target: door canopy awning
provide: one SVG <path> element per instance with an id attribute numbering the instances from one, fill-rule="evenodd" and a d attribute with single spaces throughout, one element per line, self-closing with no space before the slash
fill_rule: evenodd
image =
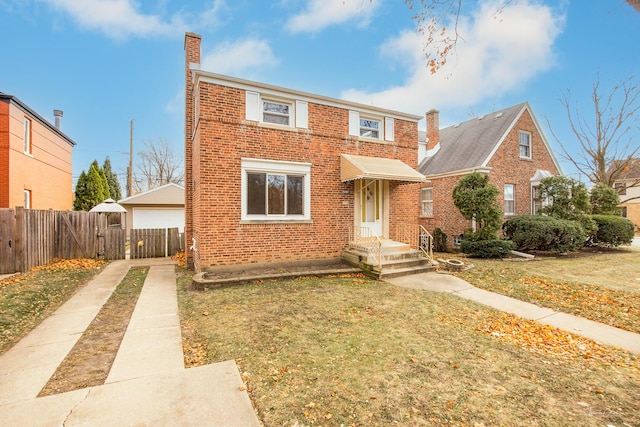
<path id="1" fill-rule="evenodd" d="M 377 179 L 401 181 L 412 182 L 422 182 L 426 181 L 426 177 L 398 159 L 394 159 L 341 154 L 341 181 L 346 182 L 361 179 Z"/>

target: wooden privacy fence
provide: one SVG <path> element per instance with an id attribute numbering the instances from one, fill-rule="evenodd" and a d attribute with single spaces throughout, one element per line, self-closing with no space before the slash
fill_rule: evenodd
<path id="1" fill-rule="evenodd" d="M 130 258 L 134 259 L 161 257 L 174 255 L 183 249 L 182 238 L 178 228 L 171 228 L 167 229 L 130 229 Z"/>
<path id="2" fill-rule="evenodd" d="M 15 209 L 0 209 L 0 274 L 8 274 L 16 272 L 25 272 L 35 267 L 47 264 L 55 258 L 71 259 L 86 258 L 111 260 L 126 259 L 127 230 L 108 228 L 106 214 L 75 211 L 31 210 L 22 208 Z M 169 229 L 131 229 L 130 259 L 172 256 L 184 249 L 183 234 L 179 233 L 178 227 Z"/>
<path id="3" fill-rule="evenodd" d="M 32 268 L 49 263 L 55 258 L 73 259 L 78 258 L 97 258 L 100 253 L 98 242 L 99 231 L 106 229 L 106 217 L 97 213 L 44 210 L 30 210 L 19 207 L 14 209 L 0 209 L 0 274 L 19 272 L 25 272 Z"/>

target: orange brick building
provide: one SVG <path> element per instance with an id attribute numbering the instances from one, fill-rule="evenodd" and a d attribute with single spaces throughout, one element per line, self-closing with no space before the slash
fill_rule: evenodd
<path id="1" fill-rule="evenodd" d="M 447 245 L 456 247 L 462 234 L 473 226 L 471 221 L 465 220 L 453 203 L 452 192 L 457 182 L 466 174 L 476 171 L 490 175 L 489 182 L 500 190 L 499 202 L 502 206 L 505 220 L 515 215 L 534 214 L 543 202 L 537 197 L 537 189 L 541 178 L 561 174 L 561 169 L 528 103 L 523 103 L 439 130 L 439 112 L 433 109 L 426 114 L 427 130 L 420 133 L 421 157 L 419 171 L 426 176 L 428 182 L 422 186 L 420 197 L 421 203 L 420 221 L 432 233 L 435 228 L 439 228 L 449 236 Z"/>
<path id="2" fill-rule="evenodd" d="M 73 205 L 72 172 L 72 149 L 76 143 L 59 130 L 59 122 L 62 112 L 58 110 L 54 111 L 58 127 L 54 126 L 31 109 L 14 96 L 0 93 L 0 208 L 12 208 L 18 206 L 35 209 L 71 210 Z"/>
<path id="3" fill-rule="evenodd" d="M 339 257 L 349 240 L 350 231 L 355 227 L 366 226 L 382 237 L 394 239 L 394 223 L 401 221 L 417 222 L 419 214 L 418 196 L 424 177 L 416 171 L 418 142 L 417 116 L 207 72 L 200 69 L 200 36 L 188 33 L 185 38 L 186 65 L 185 186 L 185 226 L 189 260 L 200 270 L 220 265 Z"/>

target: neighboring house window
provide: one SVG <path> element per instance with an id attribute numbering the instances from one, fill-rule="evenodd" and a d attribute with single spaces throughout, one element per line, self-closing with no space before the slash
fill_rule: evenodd
<path id="1" fill-rule="evenodd" d="M 307 163 L 298 163 L 253 159 L 242 159 L 242 220 L 310 220 L 310 171 L 311 165 Z"/>
<path id="2" fill-rule="evenodd" d="M 365 137 L 377 139 L 380 139 L 381 121 L 379 120 L 372 119 L 366 118 L 360 118 L 360 136 Z"/>
<path id="3" fill-rule="evenodd" d="M 31 191 L 25 189 L 23 193 L 24 197 L 24 208 L 26 209 L 30 209 L 31 207 Z"/>
<path id="4" fill-rule="evenodd" d="M 626 183 L 622 182 L 616 182 L 614 185 L 614 189 L 617 191 L 619 195 L 626 195 Z"/>
<path id="5" fill-rule="evenodd" d="M 31 129 L 31 120 L 25 117 L 24 122 L 24 153 L 29 154 L 33 153 L 32 152 L 31 135 L 32 134 Z"/>
<path id="6" fill-rule="evenodd" d="M 291 113 L 292 109 L 290 104 L 268 100 L 264 100 L 262 104 L 263 114 L 263 122 L 289 126 L 290 124 Z"/>
<path id="7" fill-rule="evenodd" d="M 531 159 L 531 134 L 528 132 L 520 131 L 519 136 L 519 154 L 521 158 Z"/>
<path id="8" fill-rule="evenodd" d="M 504 184 L 504 216 L 511 216 L 515 215 L 515 185 L 511 184 Z"/>
<path id="9" fill-rule="evenodd" d="M 540 214 L 541 208 L 550 204 L 552 202 L 547 198 L 543 199 L 540 195 L 540 191 L 539 186 L 536 185 L 531 187 L 532 209 L 532 214 Z"/>
<path id="10" fill-rule="evenodd" d="M 421 191 L 421 216 L 433 217 L 433 195 L 432 188 L 422 188 Z"/>
<path id="11" fill-rule="evenodd" d="M 621 208 L 621 216 L 625 218 L 627 218 L 627 208 L 628 207 L 624 206 L 622 207 Z"/>

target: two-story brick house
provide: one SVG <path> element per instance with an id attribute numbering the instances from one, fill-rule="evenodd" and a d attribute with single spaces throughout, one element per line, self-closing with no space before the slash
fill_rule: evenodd
<path id="1" fill-rule="evenodd" d="M 380 238 L 394 239 L 396 233 L 394 225 L 402 221 L 417 223 L 419 212 L 417 197 L 424 178 L 417 170 L 418 116 L 212 73 L 200 69 L 200 35 L 186 33 L 185 215 L 188 258 L 198 271 L 219 265 L 331 258 L 339 257 L 352 235 L 365 228 Z"/>
<path id="2" fill-rule="evenodd" d="M 490 182 L 500 190 L 499 203 L 503 206 L 504 220 L 516 215 L 536 213 L 542 202 L 536 193 L 541 178 L 561 174 L 561 169 L 528 103 L 522 103 L 443 129 L 439 129 L 439 112 L 433 109 L 426 114 L 426 132 L 420 132 L 420 158 L 419 171 L 426 176 L 428 182 L 422 186 L 420 197 L 421 208 L 420 221 L 430 232 L 439 227 L 449 237 L 448 246 L 456 246 L 462 234 L 473 226 L 472 222 L 464 219 L 453 203 L 452 192 L 456 184 L 464 175 L 475 171 L 488 174 Z"/>
<path id="3" fill-rule="evenodd" d="M 67 210 L 72 209 L 73 203 L 72 174 L 72 149 L 76 143 L 62 132 L 59 127 L 62 111 L 54 110 L 56 126 L 50 123 L 14 96 L 0 93 L 0 208 L 10 208 L 21 206 L 25 208 Z"/>

